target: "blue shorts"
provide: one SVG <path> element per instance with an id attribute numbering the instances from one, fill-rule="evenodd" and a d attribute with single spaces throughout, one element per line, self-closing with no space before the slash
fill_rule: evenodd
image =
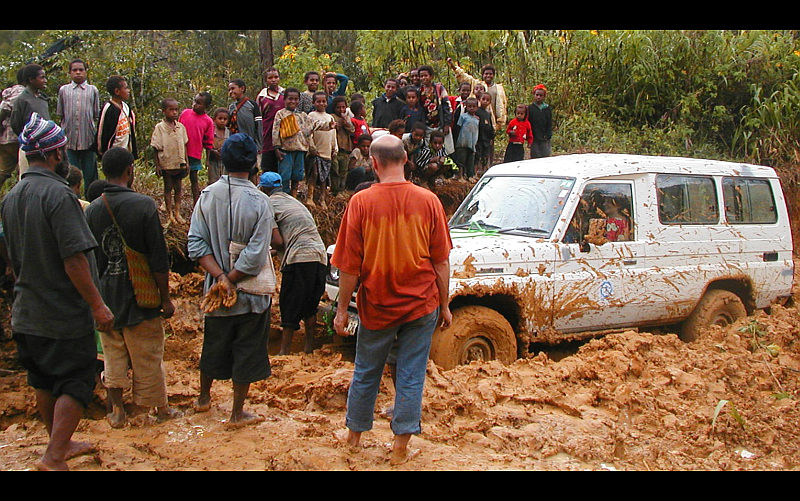
<path id="1" fill-rule="evenodd" d="M 199 171 L 203 169 L 203 165 L 201 160 L 196 158 L 190 157 L 188 157 L 189 161 L 189 166 L 191 171 Z"/>

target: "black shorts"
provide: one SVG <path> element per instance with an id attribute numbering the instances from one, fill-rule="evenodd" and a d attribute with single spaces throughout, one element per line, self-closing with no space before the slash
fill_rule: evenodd
<path id="1" fill-rule="evenodd" d="M 279 298 L 281 318 L 281 327 L 298 330 L 300 320 L 316 315 L 320 300 L 325 290 L 326 266 L 318 262 L 302 262 L 286 265 L 282 271 L 281 286 Z"/>
<path id="2" fill-rule="evenodd" d="M 187 175 L 187 169 L 177 169 L 173 170 L 162 170 L 163 177 L 168 177 L 172 179 L 179 180 L 184 179 Z"/>
<path id="3" fill-rule="evenodd" d="M 97 349 L 93 330 L 82 337 L 73 339 L 54 339 L 28 334 L 14 333 L 13 337 L 17 346 L 18 360 L 28 373 L 27 380 L 29 385 L 36 389 L 49 391 L 56 398 L 66 394 L 78 401 L 85 407 L 92 401 L 95 384 Z"/>
<path id="4" fill-rule="evenodd" d="M 267 151 L 262 153 L 261 162 L 261 172 L 278 172 L 278 162 L 275 150 Z"/>
<path id="5" fill-rule="evenodd" d="M 200 370 L 203 375 L 216 380 L 232 379 L 236 384 L 248 384 L 268 378 L 272 374 L 268 353 L 269 322 L 270 310 L 260 313 L 253 313 L 224 317 L 205 317 L 203 345 L 200 362 Z"/>

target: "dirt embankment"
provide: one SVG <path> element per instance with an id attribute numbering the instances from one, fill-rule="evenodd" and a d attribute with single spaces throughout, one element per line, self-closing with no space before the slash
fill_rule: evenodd
<path id="1" fill-rule="evenodd" d="M 292 356 L 275 356 L 277 346 L 270 346 L 273 376 L 252 386 L 247 408 L 266 416 L 264 423 L 233 431 L 225 430 L 232 397 L 230 382 L 215 382 L 211 411 L 195 414 L 191 404 L 199 389 L 198 364 L 202 342 L 202 317 L 198 305 L 203 276 L 173 274 L 170 286 L 179 313 L 167 322 L 166 364 L 170 404 L 184 412 L 184 417 L 156 424 L 144 414 L 132 419 L 129 427 L 115 430 L 104 419 L 104 391 L 99 391 L 75 437 L 95 443 L 96 452 L 68 461 L 74 470 L 390 470 L 482 470 L 489 469 L 592 470 L 795 470 L 800 469 L 800 311 L 796 306 L 774 307 L 769 314 L 761 312 L 725 329 L 711 329 L 700 341 L 686 345 L 674 335 L 627 331 L 585 343 L 576 352 L 557 361 L 543 353 L 504 366 L 496 362 L 462 366 L 446 372 L 429 363 L 423 403 L 423 433 L 411 441 L 422 453 L 404 466 L 390 467 L 385 446 L 392 436 L 388 420 L 376 413 L 375 429 L 363 436 L 364 447 L 354 453 L 334 442 L 331 432 L 343 428 L 347 390 L 353 367 L 351 346 L 326 339 L 312 355 L 302 354 L 299 336 Z M 33 394 L 14 358 L 13 342 L 0 340 L 0 470 L 31 469 L 47 444 L 47 434 L 36 414 Z M 393 391 L 390 377 L 384 376 L 376 409 L 391 406 Z M 7 329 L 7 295 L 0 306 L 3 326 Z M 336 237 L 333 223 L 327 230 Z"/>

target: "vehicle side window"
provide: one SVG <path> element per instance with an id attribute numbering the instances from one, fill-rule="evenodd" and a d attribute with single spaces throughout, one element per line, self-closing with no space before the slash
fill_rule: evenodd
<path id="1" fill-rule="evenodd" d="M 579 243 L 584 241 L 598 245 L 608 242 L 621 241 L 629 241 L 634 239 L 634 222 L 632 185 L 623 183 L 591 183 L 586 185 L 564 238 L 565 243 Z"/>
<path id="2" fill-rule="evenodd" d="M 719 222 L 719 211 L 715 184 L 713 178 L 702 176 L 674 175 L 657 175 L 656 182 L 660 222 L 665 225 L 682 224 L 714 224 Z"/>
<path id="3" fill-rule="evenodd" d="M 762 179 L 731 177 L 724 177 L 723 182 L 723 192 L 725 211 L 727 221 L 732 224 L 746 224 L 750 223 L 769 224 L 777 222 L 777 213 L 771 185 L 768 180 Z"/>

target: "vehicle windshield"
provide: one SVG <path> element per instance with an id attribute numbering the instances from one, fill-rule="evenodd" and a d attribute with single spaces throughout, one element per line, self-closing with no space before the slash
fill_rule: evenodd
<path id="1" fill-rule="evenodd" d="M 574 184 L 575 179 L 553 177 L 489 176 L 482 178 L 451 219 L 449 225 L 451 229 L 467 229 L 529 235 L 538 238 L 546 238 L 550 236 L 562 211 L 565 202 Z"/>

